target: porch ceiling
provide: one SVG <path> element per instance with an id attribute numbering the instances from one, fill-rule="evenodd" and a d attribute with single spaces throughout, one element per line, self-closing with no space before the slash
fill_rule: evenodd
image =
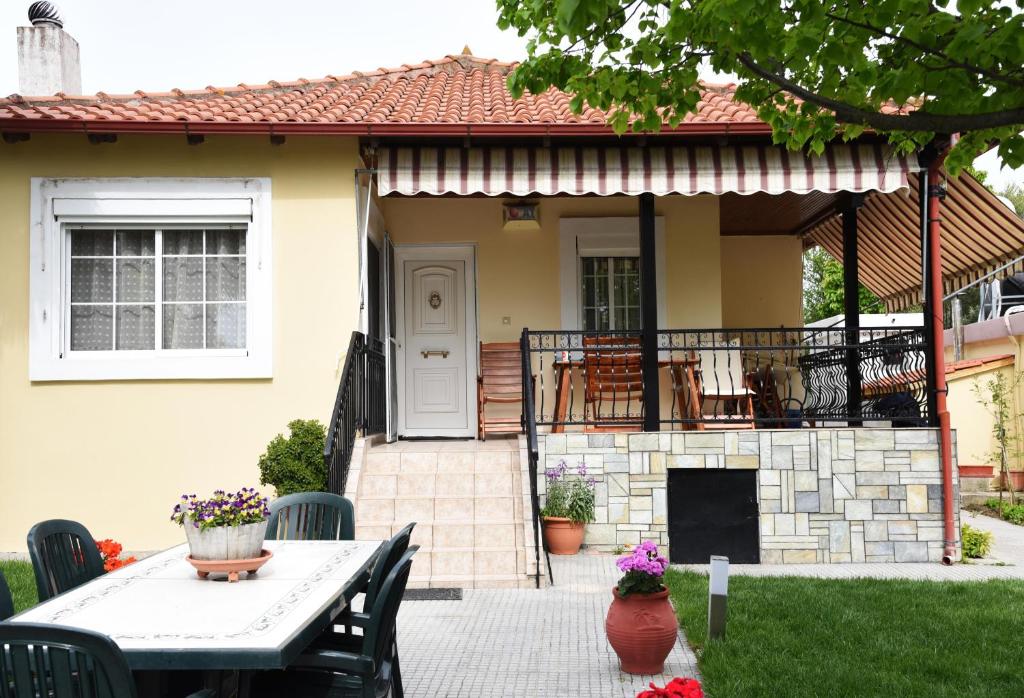
<path id="1" fill-rule="evenodd" d="M 950 293 L 1024 254 L 1024 221 L 968 173 L 946 181 L 947 195 L 941 206 L 943 257 L 943 284 L 945 293 Z M 890 312 L 921 301 L 921 263 L 918 202 L 919 177 L 912 173 L 909 177 L 909 189 L 888 194 L 870 193 L 858 215 L 858 241 L 860 281 L 883 299 Z M 836 212 L 806 229 L 807 240 L 819 244 L 838 260 L 842 262 L 842 220 Z M 1019 263 L 1008 271 L 1024 271 L 1024 264 Z"/>

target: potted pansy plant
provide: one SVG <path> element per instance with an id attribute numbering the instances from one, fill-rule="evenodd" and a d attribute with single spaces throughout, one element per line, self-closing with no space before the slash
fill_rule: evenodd
<path id="1" fill-rule="evenodd" d="M 651 541 L 643 541 L 632 553 L 618 559 L 617 566 L 624 573 L 613 591 L 613 599 L 606 618 L 606 632 L 609 642 L 619 658 L 622 671 L 633 674 L 653 675 L 662 673 L 665 660 L 678 638 L 678 622 L 663 582 L 663 575 L 669 564 L 668 560 L 659 554 L 657 545 Z"/>
<path id="2" fill-rule="evenodd" d="M 242 488 L 237 492 L 230 493 L 217 489 L 209 499 L 199 499 L 195 494 L 183 495 L 173 510 L 171 520 L 184 528 L 193 560 L 245 560 L 260 557 L 270 514 L 268 500 L 253 488 Z"/>
<path id="3" fill-rule="evenodd" d="M 557 466 L 546 470 L 546 489 L 545 504 L 541 512 L 544 523 L 544 536 L 550 553 L 561 555 L 575 555 L 579 550 L 583 541 L 586 524 L 594 520 L 595 512 L 595 494 L 596 482 L 594 478 L 588 477 L 586 464 L 582 462 L 577 466 L 575 473 L 569 473 L 570 466 L 562 459 Z"/>

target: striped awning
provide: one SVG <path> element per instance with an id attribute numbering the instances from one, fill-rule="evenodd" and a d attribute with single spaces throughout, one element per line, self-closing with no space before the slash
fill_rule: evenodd
<path id="1" fill-rule="evenodd" d="M 896 154 L 886 144 L 834 144 L 819 156 L 791 151 L 782 146 L 762 145 L 648 147 L 380 147 L 376 153 L 379 194 L 484 195 L 636 195 L 647 192 L 662 195 L 783 193 L 893 191 L 907 187 L 909 174 L 918 170 L 915 160 Z"/>
<path id="2" fill-rule="evenodd" d="M 946 180 L 946 196 L 941 205 L 941 230 L 944 292 L 948 294 L 1024 255 L 1024 220 L 968 173 Z M 892 194 L 873 194 L 867 197 L 858 214 L 858 252 L 860 281 L 885 301 L 890 312 L 921 302 L 921 256 L 918 194 L 919 179 L 916 174 L 909 177 L 910 190 Z M 807 236 L 825 249 L 838 260 L 842 260 L 843 238 L 841 217 L 837 215 L 825 219 L 808 230 Z M 1024 264 L 1018 262 L 1005 273 L 1024 271 Z"/>

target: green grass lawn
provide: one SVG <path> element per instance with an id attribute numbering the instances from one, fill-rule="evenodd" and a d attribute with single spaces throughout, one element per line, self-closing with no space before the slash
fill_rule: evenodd
<path id="1" fill-rule="evenodd" d="M 5 576 L 13 597 L 16 612 L 19 612 L 36 604 L 38 600 L 35 581 L 31 564 L 27 562 L 20 561 L 0 560 L 0 570 Z"/>
<path id="2" fill-rule="evenodd" d="M 707 641 L 707 576 L 670 569 L 665 576 L 680 622 L 697 654 L 706 692 L 710 698 L 761 696 L 1024 696 L 1024 582 L 1006 581 L 947 583 L 892 580 L 836 580 L 736 577 L 730 578 L 727 635 L 724 641 Z"/>

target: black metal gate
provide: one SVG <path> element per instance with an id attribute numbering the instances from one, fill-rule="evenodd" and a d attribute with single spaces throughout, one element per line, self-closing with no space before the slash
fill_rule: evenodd
<path id="1" fill-rule="evenodd" d="M 725 555 L 733 563 L 759 563 L 759 527 L 757 497 L 757 470 L 693 469 L 670 469 L 668 477 L 668 523 L 671 563 L 708 563 L 710 555 Z"/>

